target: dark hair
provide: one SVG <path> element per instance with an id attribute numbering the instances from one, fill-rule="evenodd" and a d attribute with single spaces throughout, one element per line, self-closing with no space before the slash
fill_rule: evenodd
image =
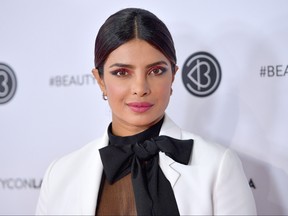
<path id="1" fill-rule="evenodd" d="M 117 48 L 123 44 L 131 40 L 136 38 L 144 40 L 153 46 L 165 55 L 169 60 L 171 64 L 172 68 L 172 72 L 175 72 L 176 58 L 176 52 L 174 47 L 174 43 L 171 35 L 168 29 L 164 23 L 157 17 L 152 13 L 146 10 L 137 8 L 128 8 L 119 11 L 109 17 L 101 27 L 96 38 L 95 47 L 95 56 L 94 60 L 95 66 L 98 69 L 100 76 L 103 76 L 103 68 L 107 58 L 110 53 Z"/>

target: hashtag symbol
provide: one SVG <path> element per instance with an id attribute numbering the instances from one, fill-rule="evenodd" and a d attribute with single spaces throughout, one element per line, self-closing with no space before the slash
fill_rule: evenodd
<path id="1" fill-rule="evenodd" d="M 54 77 L 51 77 L 50 80 L 50 84 L 52 87 L 55 83 Z"/>
<path id="2" fill-rule="evenodd" d="M 265 77 L 266 73 L 266 67 L 265 66 L 261 66 L 260 72 L 260 76 L 263 77 Z"/>

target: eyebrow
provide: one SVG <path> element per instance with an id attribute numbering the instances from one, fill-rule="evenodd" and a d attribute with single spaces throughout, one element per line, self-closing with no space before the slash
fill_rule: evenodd
<path id="1" fill-rule="evenodd" d="M 135 68 L 133 65 L 120 63 L 116 63 L 109 66 L 111 67 L 108 68 L 117 67 L 123 67 L 132 69 Z M 146 68 L 148 68 L 158 65 L 163 64 L 168 66 L 168 63 L 165 61 L 158 61 L 147 65 Z"/>

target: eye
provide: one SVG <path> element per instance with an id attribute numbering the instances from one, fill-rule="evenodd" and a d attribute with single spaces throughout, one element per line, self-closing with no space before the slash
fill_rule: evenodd
<path id="1" fill-rule="evenodd" d="M 167 68 L 158 66 L 159 67 L 156 67 L 152 68 L 149 72 L 149 76 L 150 74 L 153 75 L 157 76 L 162 74 L 166 72 L 167 70 Z"/>
<path id="2" fill-rule="evenodd" d="M 123 77 L 128 75 L 130 73 L 125 69 L 118 69 L 116 70 L 111 72 L 113 76 L 114 75 L 119 77 Z"/>

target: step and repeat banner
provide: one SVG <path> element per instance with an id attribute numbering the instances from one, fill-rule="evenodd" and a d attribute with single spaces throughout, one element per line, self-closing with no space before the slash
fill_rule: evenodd
<path id="1" fill-rule="evenodd" d="M 288 215 L 288 48 L 288 1 L 257 0 L 233 1 L 226 0 L 210 1 L 121 0 L 95 1 L 47 0 L 43 1 L 31 0 L 0 0 L 0 163 L 0 214 L 34 214 L 43 175 L 47 167 L 53 160 L 79 148 L 104 133 L 111 119 L 111 112 L 106 101 L 102 100 L 101 92 L 92 76 L 94 45 L 95 37 L 101 24 L 114 12 L 127 7 L 139 7 L 150 10 L 165 22 L 173 35 L 177 52 L 179 69 L 173 87 L 173 93 L 167 112 L 180 126 L 209 140 L 220 143 L 235 150 L 241 158 L 260 215 Z"/>

